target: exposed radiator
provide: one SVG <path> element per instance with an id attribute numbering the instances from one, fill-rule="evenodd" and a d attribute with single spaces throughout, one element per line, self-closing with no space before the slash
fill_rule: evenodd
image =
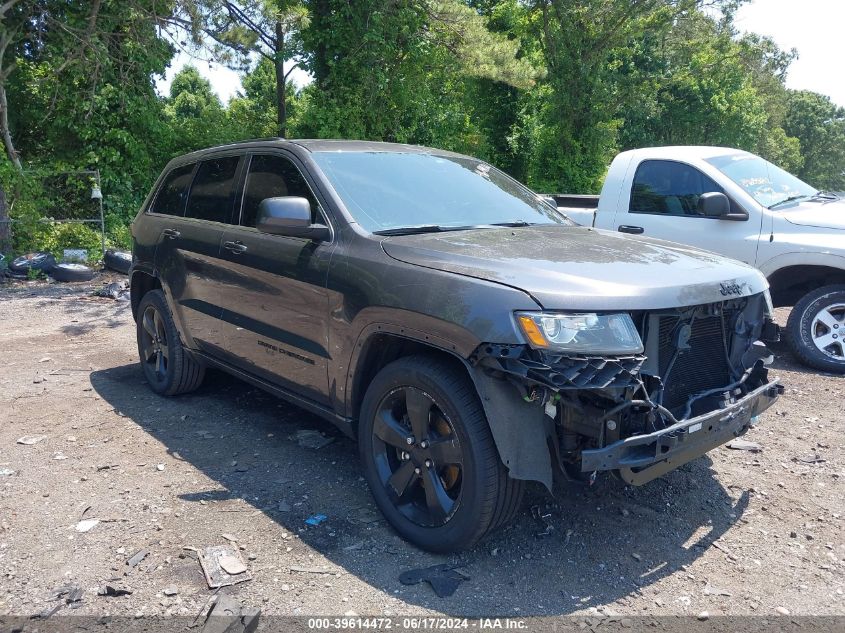
<path id="1" fill-rule="evenodd" d="M 681 351 L 671 368 L 667 379 L 666 374 L 675 352 L 678 328 L 684 326 L 679 316 L 663 316 L 659 322 L 659 365 L 660 375 L 664 381 L 663 405 L 675 415 L 683 414 L 689 396 L 703 391 L 726 386 L 732 382 L 723 339 L 722 316 L 708 316 L 695 319 L 692 323 L 688 343 L 689 349 Z M 732 314 L 725 314 L 726 332 L 731 332 Z"/>

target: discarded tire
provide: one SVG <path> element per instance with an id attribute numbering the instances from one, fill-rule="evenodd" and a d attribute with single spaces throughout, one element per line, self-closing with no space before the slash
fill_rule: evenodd
<path id="1" fill-rule="evenodd" d="M 104 255 L 104 264 L 106 268 L 125 274 L 128 274 L 132 263 L 132 257 L 131 253 L 111 249 L 107 249 Z"/>
<path id="2" fill-rule="evenodd" d="M 20 256 L 14 259 L 9 265 L 9 272 L 15 275 L 27 276 L 31 270 L 45 272 L 50 272 L 56 265 L 56 261 L 52 254 L 45 252 L 32 252 Z"/>
<path id="3" fill-rule="evenodd" d="M 68 282 L 88 281 L 94 278 L 95 271 L 81 264 L 73 263 L 61 263 L 55 265 L 49 272 L 50 276 L 57 281 Z"/>

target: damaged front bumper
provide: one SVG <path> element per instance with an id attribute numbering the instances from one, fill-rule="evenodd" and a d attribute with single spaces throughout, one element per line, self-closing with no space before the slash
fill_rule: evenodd
<path id="1" fill-rule="evenodd" d="M 581 472 L 617 470 L 626 482 L 633 485 L 642 485 L 698 457 L 733 438 L 744 434 L 752 425 L 754 418 L 771 406 L 784 388 L 774 380 L 757 388 L 728 406 L 678 423 L 653 433 L 633 436 L 613 443 L 600 449 L 584 450 L 581 454 Z"/>

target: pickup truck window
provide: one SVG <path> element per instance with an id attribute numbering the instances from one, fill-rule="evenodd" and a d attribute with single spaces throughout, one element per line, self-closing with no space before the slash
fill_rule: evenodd
<path id="1" fill-rule="evenodd" d="M 784 170 L 758 156 L 744 153 L 714 157 L 706 161 L 712 165 L 745 190 L 762 206 L 771 207 L 786 201 L 813 197 L 818 193 L 816 189 Z"/>
<path id="2" fill-rule="evenodd" d="M 661 160 L 648 160 L 642 162 L 637 169 L 633 181 L 630 205 L 630 213 L 704 217 L 698 212 L 697 205 L 700 194 L 711 192 L 723 192 L 723 189 L 710 178 L 694 167 L 680 162 Z"/>
<path id="3" fill-rule="evenodd" d="M 187 194 L 195 164 L 195 163 L 174 168 L 168 175 L 161 186 L 149 211 L 158 214 L 183 216 Z"/>
<path id="4" fill-rule="evenodd" d="M 444 227 L 462 227 L 513 222 L 531 224 L 573 224 L 553 207 L 528 189 L 500 171 L 481 161 L 464 157 L 419 153 L 383 152 L 315 152 L 312 157 L 326 175 L 351 214 L 362 227 L 371 232 L 411 226 L 437 225 Z"/>
<path id="5" fill-rule="evenodd" d="M 194 218 L 225 223 L 230 223 L 234 201 L 235 179 L 240 156 L 231 156 L 204 161 L 200 164 L 190 190 L 185 217 Z"/>
<path id="6" fill-rule="evenodd" d="M 275 197 L 294 196 L 307 198 L 311 204 L 312 214 L 312 222 L 318 222 L 318 204 L 310 188 L 298 168 L 290 161 L 282 156 L 274 155 L 254 155 L 251 160 L 247 178 L 241 216 L 241 225 L 255 228 L 259 204 L 265 199 Z"/>

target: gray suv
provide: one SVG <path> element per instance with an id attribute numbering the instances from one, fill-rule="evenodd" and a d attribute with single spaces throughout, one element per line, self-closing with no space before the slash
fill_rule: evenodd
<path id="1" fill-rule="evenodd" d="M 171 396 L 198 388 L 207 366 L 222 369 L 325 418 L 358 442 L 363 471 L 379 508 L 399 534 L 428 551 L 449 552 L 469 547 L 517 513 L 526 481 L 538 481 L 551 491 L 564 480 L 591 480 L 601 471 L 613 471 L 633 486 L 646 483 L 746 431 L 775 400 L 781 387 L 766 376 L 771 356 L 763 341 L 777 338 L 765 278 L 749 266 L 681 245 L 576 226 L 544 199 L 481 160 L 430 148 L 369 142 L 265 140 L 218 147 L 177 158 L 167 166 L 133 222 L 132 306 L 142 367 L 153 391 Z"/>

